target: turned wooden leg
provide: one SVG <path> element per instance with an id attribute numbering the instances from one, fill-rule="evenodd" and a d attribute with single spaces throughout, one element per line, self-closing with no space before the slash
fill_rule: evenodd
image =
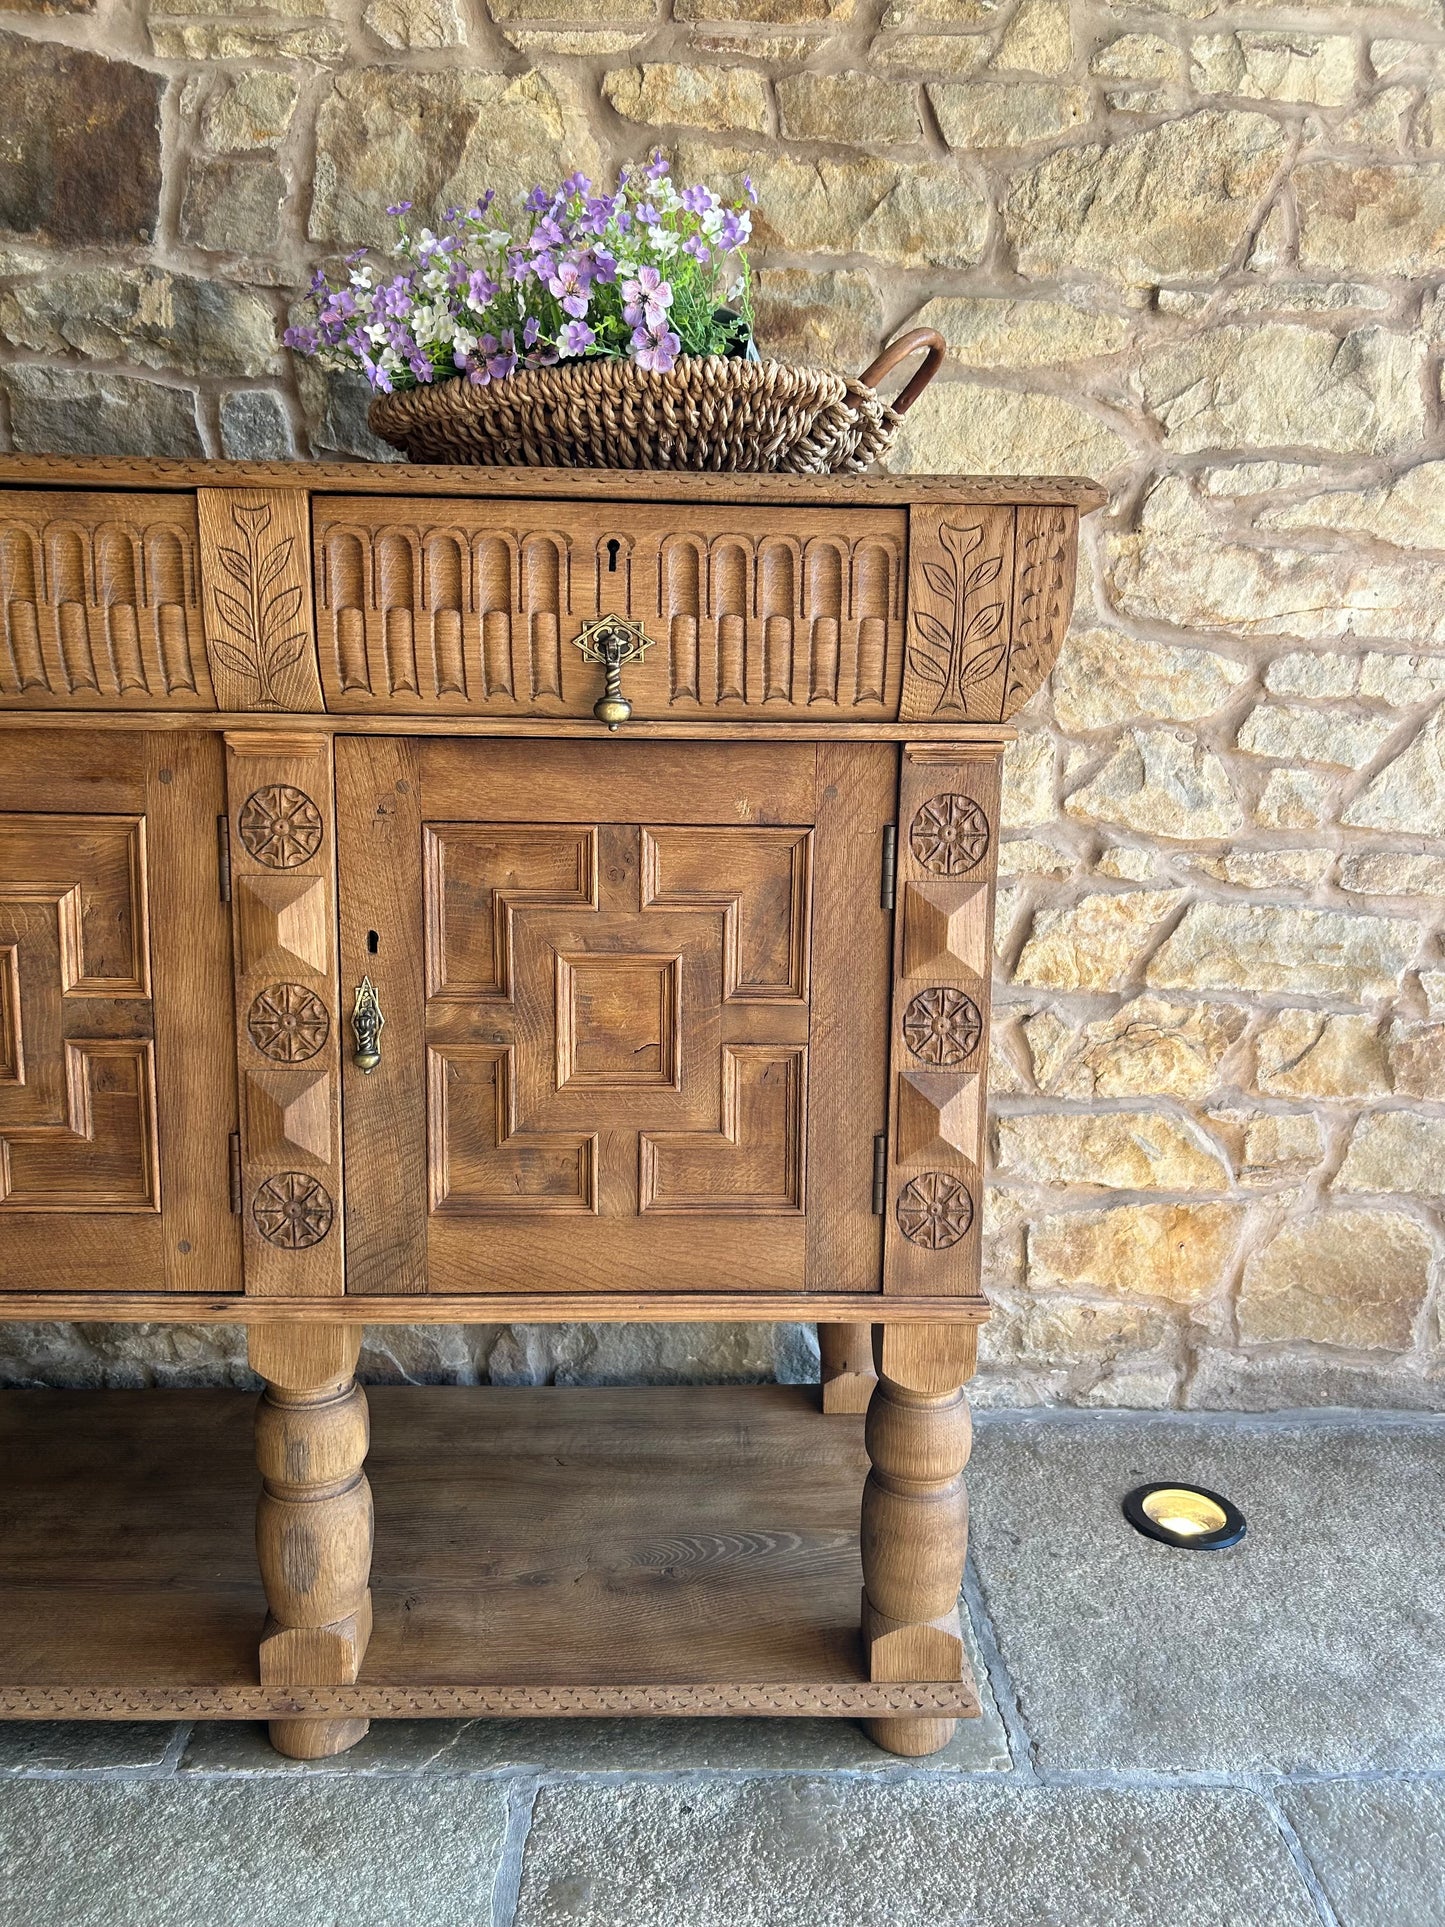
<path id="1" fill-rule="evenodd" d="M 872 1681 L 954 1681 L 964 1677 L 964 1653 L 957 1605 L 967 1547 L 967 1501 L 963 1474 L 972 1436 L 964 1386 L 976 1363 L 977 1328 L 961 1326 L 876 1326 L 872 1339 L 878 1380 L 868 1408 L 865 1436 L 871 1467 L 863 1494 L 861 1536 L 864 1583 L 862 1633 Z M 935 1752 L 954 1735 L 954 1718 L 886 1717 L 864 1722 L 871 1739 L 888 1751 L 911 1757 Z"/>
<path id="2" fill-rule="evenodd" d="M 257 1552 L 269 1611 L 260 1642 L 260 1677 L 262 1685 L 335 1685 L 356 1681 L 371 1631 L 370 1568 L 373 1530 L 371 1492 L 363 1468 L 369 1441 L 367 1402 L 354 1377 L 362 1327 L 315 1324 L 253 1325 L 249 1335 L 249 1363 L 267 1381 L 256 1414 L 256 1448 L 263 1485 L 257 1513 Z M 343 1751 L 366 1734 L 366 1719 L 297 1719 L 271 1720 L 270 1739 L 279 1752 L 297 1759 L 321 1758 Z"/>
<path id="3" fill-rule="evenodd" d="M 860 1414 L 866 1412 L 876 1381 L 872 1352 L 872 1329 L 870 1324 L 818 1324 L 822 1409 L 825 1414 Z"/>

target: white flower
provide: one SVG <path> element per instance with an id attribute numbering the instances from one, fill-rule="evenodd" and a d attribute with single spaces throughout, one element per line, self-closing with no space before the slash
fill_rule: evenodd
<path id="1" fill-rule="evenodd" d="M 666 260 L 675 255 L 679 246 L 678 237 L 670 231 L 659 228 L 652 232 L 652 252 L 658 258 Z"/>

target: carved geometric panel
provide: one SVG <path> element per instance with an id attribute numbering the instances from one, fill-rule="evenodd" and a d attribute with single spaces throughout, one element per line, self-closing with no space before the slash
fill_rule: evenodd
<path id="1" fill-rule="evenodd" d="M 633 1222 L 655 1213 L 775 1215 L 803 1210 L 811 831 L 747 825 L 701 829 L 620 824 L 526 826 L 455 822 L 426 825 L 424 872 L 433 1210 L 443 1214 L 585 1213 Z"/>
<path id="2" fill-rule="evenodd" d="M 268 973 L 286 970 L 324 972 L 329 954 L 328 895 L 326 879 L 262 875 L 236 877 L 233 888 L 242 971 L 249 973 Z"/>
<path id="3" fill-rule="evenodd" d="M 909 1181 L 899 1193 L 896 1209 L 899 1226 L 909 1242 L 930 1250 L 946 1250 L 960 1242 L 972 1225 L 974 1214 L 973 1200 L 964 1181 L 950 1173 L 931 1171 Z"/>
<path id="4" fill-rule="evenodd" d="M 794 1213 L 803 1211 L 803 1123 L 805 1104 L 806 1051 L 801 1047 L 723 1046 L 722 1109 L 718 1131 L 687 1133 L 643 1132 L 640 1207 L 644 1212 L 691 1212 Z"/>
<path id="5" fill-rule="evenodd" d="M 297 1153 L 328 1164 L 333 1154 L 330 1076 L 326 1070 L 247 1070 L 244 1081 L 248 1128 L 248 1148 L 253 1158 L 272 1163 L 292 1161 Z"/>
<path id="6" fill-rule="evenodd" d="M 557 1087 L 603 1091 L 651 1085 L 680 1088 L 681 962 L 680 956 L 581 952 L 556 956 Z"/>
<path id="7" fill-rule="evenodd" d="M 438 1212 L 480 1215 L 517 1212 L 592 1212 L 596 1209 L 597 1143 L 596 1133 L 524 1132 L 517 1130 L 513 1072 L 515 1053 L 510 1045 L 457 1045 L 429 1051 L 429 1136 L 434 1147 L 432 1208 Z"/>
<path id="8" fill-rule="evenodd" d="M 242 806 L 238 821 L 241 842 L 256 861 L 274 869 L 291 869 L 306 863 L 319 850 L 324 834 L 324 821 L 313 799 L 295 786 L 275 783 L 254 791 Z"/>
<path id="9" fill-rule="evenodd" d="M 925 869 L 939 875 L 955 876 L 976 868 L 989 850 L 990 832 L 987 816 L 973 799 L 954 793 L 943 793 L 930 798 L 917 809 L 910 828 L 910 844 L 915 860 Z"/>
<path id="10" fill-rule="evenodd" d="M 0 1208 L 12 1211 L 158 1210 L 160 1205 L 152 1010 L 150 1004 L 144 823 L 138 816 L 13 815 L 0 819 Z"/>
<path id="11" fill-rule="evenodd" d="M 899 1087 L 897 1113 L 898 1156 L 900 1161 L 954 1159 L 960 1156 L 972 1162 L 976 1152 L 980 1123 L 980 1079 L 974 1074 L 910 1071 L 903 1074 Z"/>
<path id="12" fill-rule="evenodd" d="M 982 1037 L 982 1016 L 975 1001 L 964 992 L 952 986 L 940 985 L 919 992 L 910 999 L 904 1011 L 903 1030 L 904 1040 L 913 1055 L 923 1061 L 946 1066 L 963 1062 L 975 1052 Z"/>
<path id="13" fill-rule="evenodd" d="M 296 1063 L 310 1059 L 325 1046 L 329 1033 L 329 1018 L 325 1005 L 306 986 L 286 982 L 273 984 L 258 992 L 247 1013 L 246 1029 L 251 1042 L 262 1055 L 276 1062 Z"/>
<path id="14" fill-rule="evenodd" d="M 330 1195 L 318 1179 L 308 1173 L 287 1171 L 267 1179 L 258 1187 L 252 1202 L 252 1215 L 260 1235 L 270 1244 L 282 1249 L 303 1250 L 320 1243 L 331 1230 L 334 1208 Z"/>
<path id="15" fill-rule="evenodd" d="M 599 671 L 569 645 L 583 623 L 610 614 L 641 623 L 658 646 L 630 672 L 629 693 L 640 717 L 699 714 L 865 719 L 896 715 L 902 674 L 905 515 L 898 510 L 771 507 L 766 519 L 725 505 L 571 504 L 566 507 L 463 499 L 403 504 L 383 498 L 317 497 L 314 512 L 317 632 L 327 707 L 334 711 L 587 714 L 601 688 Z"/>

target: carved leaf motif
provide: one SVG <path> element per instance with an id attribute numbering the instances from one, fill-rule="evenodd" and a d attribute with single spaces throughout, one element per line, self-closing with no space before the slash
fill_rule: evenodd
<path id="1" fill-rule="evenodd" d="M 947 524 L 942 524 L 939 531 L 942 544 L 960 569 L 968 556 L 982 544 L 983 534 L 981 525 L 972 525 L 961 528 Z"/>
<path id="2" fill-rule="evenodd" d="M 955 591 L 955 581 L 951 571 L 936 563 L 925 563 L 923 567 L 924 577 L 933 592 L 946 600 L 951 601 Z"/>
<path id="3" fill-rule="evenodd" d="M 1002 567 L 1002 556 L 987 557 L 968 573 L 965 582 L 965 592 L 970 594 L 992 582 L 998 577 Z"/>
<path id="4" fill-rule="evenodd" d="M 997 629 L 1002 619 L 1003 607 L 1001 603 L 988 606 L 982 610 L 976 612 L 969 620 L 963 639 L 965 643 L 984 639 Z"/>
<path id="5" fill-rule="evenodd" d="M 964 687 L 970 687 L 987 680 L 996 672 L 1003 662 L 1006 651 L 1006 644 L 1000 644 L 974 657 L 966 666 L 961 679 Z"/>
<path id="6" fill-rule="evenodd" d="M 274 520 L 271 504 L 231 504 L 231 519 L 243 538 L 244 549 L 226 546 L 219 549 L 222 566 L 241 591 L 239 595 L 217 587 L 212 591 L 218 619 L 232 634 L 230 640 L 218 639 L 214 645 L 219 661 L 257 685 L 256 702 L 261 707 L 280 707 L 277 677 L 300 658 L 308 639 L 305 628 L 296 626 L 304 608 L 305 590 L 294 582 L 282 585 L 295 556 L 295 536 L 287 534 L 263 549 L 259 542 Z"/>
<path id="7" fill-rule="evenodd" d="M 260 575 L 260 588 L 269 588 L 288 566 L 294 545 L 294 537 L 288 536 L 272 548 L 265 560 Z"/>
<path id="8" fill-rule="evenodd" d="M 227 623 L 254 645 L 256 633 L 251 609 L 229 593 L 218 588 L 215 592 L 215 600 Z"/>
<path id="9" fill-rule="evenodd" d="M 946 664 L 939 663 L 922 648 L 916 647 L 909 650 L 908 660 L 910 667 L 926 682 L 944 685 L 947 679 L 947 669 Z"/>

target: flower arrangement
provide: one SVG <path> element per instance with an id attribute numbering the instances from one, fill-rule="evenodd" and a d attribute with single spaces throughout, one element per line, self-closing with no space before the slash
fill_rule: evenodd
<path id="1" fill-rule="evenodd" d="M 440 232 L 410 230 L 408 202 L 390 208 L 399 230 L 387 265 L 363 248 L 346 258 L 346 277 L 336 285 L 321 271 L 312 282 L 313 319 L 285 331 L 286 345 L 332 369 L 360 370 L 379 393 L 393 392 L 459 378 L 482 388 L 517 371 L 581 359 L 629 360 L 643 369 L 665 374 L 681 355 L 750 355 L 752 348 L 751 282 L 746 253 L 755 194 L 745 176 L 746 201 L 728 202 L 704 186 L 677 187 L 660 152 L 641 168 L 623 168 L 614 193 L 595 192 L 588 178 L 576 172 L 552 192 L 536 186 L 508 225 L 498 223 L 491 189 L 470 210 L 450 209 Z"/>

